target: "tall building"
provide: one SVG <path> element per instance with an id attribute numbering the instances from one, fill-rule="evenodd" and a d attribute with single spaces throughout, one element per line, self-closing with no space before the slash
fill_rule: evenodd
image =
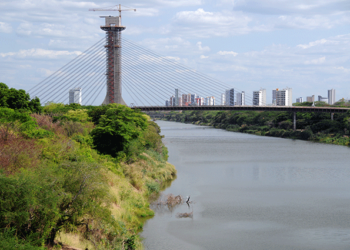
<path id="1" fill-rule="evenodd" d="M 237 93 L 236 96 L 236 104 L 240 106 L 246 105 L 245 104 L 245 91 L 240 92 L 242 93 Z"/>
<path id="2" fill-rule="evenodd" d="M 190 100 L 191 104 L 195 104 L 195 99 L 199 97 L 195 94 L 190 94 L 190 98 L 192 98 Z"/>
<path id="3" fill-rule="evenodd" d="M 175 106 L 175 97 L 173 96 L 171 96 L 169 102 L 169 106 Z"/>
<path id="4" fill-rule="evenodd" d="M 329 101 L 327 97 L 323 97 L 319 95 L 318 97 L 318 101 L 321 102 L 329 103 Z"/>
<path id="5" fill-rule="evenodd" d="M 73 88 L 75 89 L 70 89 L 69 92 L 69 104 L 76 103 L 81 105 L 82 103 L 82 88 Z"/>
<path id="6" fill-rule="evenodd" d="M 234 106 L 235 101 L 234 88 L 232 88 L 225 91 L 225 105 L 228 106 Z"/>
<path id="7" fill-rule="evenodd" d="M 276 90 L 272 90 L 272 104 L 275 105 L 276 105 Z"/>
<path id="8" fill-rule="evenodd" d="M 292 89 L 290 88 L 286 88 L 281 90 L 276 89 L 276 105 L 279 106 L 292 106 Z"/>
<path id="9" fill-rule="evenodd" d="M 183 106 L 182 98 L 180 97 L 178 100 L 178 106 Z"/>
<path id="10" fill-rule="evenodd" d="M 328 90 L 328 104 L 333 105 L 336 101 L 335 93 L 335 89 L 330 89 L 332 90 Z"/>
<path id="11" fill-rule="evenodd" d="M 256 106 L 265 106 L 266 104 L 266 89 L 261 89 L 258 91 L 253 91 L 253 105 Z"/>
<path id="12" fill-rule="evenodd" d="M 165 102 L 165 106 L 168 107 L 169 105 L 169 100 L 166 100 Z"/>
<path id="13" fill-rule="evenodd" d="M 189 104 L 186 105 L 187 101 L 187 94 L 182 94 L 182 106 L 189 106 L 187 105 Z"/>
<path id="14" fill-rule="evenodd" d="M 179 89 L 175 89 L 175 105 L 173 106 L 179 106 Z"/>
<path id="15" fill-rule="evenodd" d="M 214 106 L 215 104 L 215 97 L 213 96 L 209 96 L 205 98 L 205 105 L 210 106 Z"/>
<path id="16" fill-rule="evenodd" d="M 307 98 L 307 102 L 314 102 L 315 101 L 315 97 L 313 94 L 312 96 L 308 96 Z"/>
<path id="17" fill-rule="evenodd" d="M 222 106 L 225 105 L 225 98 L 226 100 L 225 95 L 224 93 L 222 94 L 221 95 L 221 104 Z"/>
<path id="18" fill-rule="evenodd" d="M 297 98 L 296 99 L 297 104 L 298 103 L 302 103 L 303 102 L 303 98 L 301 97 Z"/>

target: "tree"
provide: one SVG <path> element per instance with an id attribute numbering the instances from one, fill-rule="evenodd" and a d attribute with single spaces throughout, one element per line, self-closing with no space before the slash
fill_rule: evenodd
<path id="1" fill-rule="evenodd" d="M 107 154 L 111 155 L 115 157 L 119 152 L 123 151 L 128 155 L 128 148 L 131 142 L 136 139 L 140 137 L 147 128 L 147 120 L 142 113 L 133 110 L 123 105 L 113 105 L 108 109 L 106 110 L 105 115 L 102 115 L 97 126 L 92 130 L 91 135 L 96 149 L 103 154 Z"/>
<path id="2" fill-rule="evenodd" d="M 30 97 L 28 93 L 21 89 L 19 90 L 13 88 L 9 89 L 7 85 L 3 83 L 0 83 L 0 107 L 5 107 L 13 109 L 21 109 L 28 110 L 32 112 L 40 113 L 41 111 L 41 106 L 40 101 L 38 97 L 33 98 L 35 99 L 30 100 Z"/>

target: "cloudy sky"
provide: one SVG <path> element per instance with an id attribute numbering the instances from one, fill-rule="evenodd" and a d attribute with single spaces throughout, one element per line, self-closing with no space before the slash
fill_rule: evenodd
<path id="1" fill-rule="evenodd" d="M 121 0 L 117 2 L 65 0 L 0 0 L 0 82 L 4 82 L 12 87 L 28 90 L 99 40 L 105 36 L 99 27 L 104 22 L 98 15 L 112 15 L 116 12 L 89 12 L 89 8 L 107 7 L 119 4 L 136 8 L 136 12 L 123 12 L 123 24 L 128 28 L 123 32 L 124 37 L 162 55 L 175 57 L 187 66 L 209 75 L 231 86 L 250 93 L 261 88 L 267 88 L 267 101 L 271 102 L 271 89 L 289 87 L 293 89 L 293 101 L 300 96 L 318 95 L 327 96 L 327 89 L 336 88 L 336 99 L 350 97 L 350 0 L 344 0 L 171 0 Z"/>

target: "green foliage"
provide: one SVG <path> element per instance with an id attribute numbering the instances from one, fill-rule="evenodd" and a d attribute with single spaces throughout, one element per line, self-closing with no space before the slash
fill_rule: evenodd
<path id="1" fill-rule="evenodd" d="M 136 143 L 143 145 L 145 143 L 141 140 L 141 136 L 148 126 L 146 118 L 142 114 L 131 109 L 123 105 L 115 105 L 106 110 L 105 115 L 102 115 L 99 120 L 99 124 L 92 130 L 91 135 L 93 139 L 94 144 L 97 150 L 102 153 L 111 155 L 115 157 L 119 152 L 123 151 L 127 156 L 130 152 L 130 147 L 134 148 Z M 136 138 L 140 141 L 135 142 Z"/>
<path id="2" fill-rule="evenodd" d="M 13 88 L 10 89 L 6 84 L 2 83 L 0 83 L 0 107 L 9 108 L 17 110 L 21 109 L 26 110 L 33 112 L 40 113 L 42 109 L 39 98 L 35 97 L 34 99 L 30 99 L 30 96 L 23 90 L 17 90 Z"/>
<path id="3" fill-rule="evenodd" d="M 19 239 L 15 236 L 14 235 L 15 232 L 12 232 L 8 230 L 4 230 L 4 232 L 0 233 L 0 249 L 13 250 L 44 250 L 44 247 L 33 246 L 30 242 L 20 239 Z"/>

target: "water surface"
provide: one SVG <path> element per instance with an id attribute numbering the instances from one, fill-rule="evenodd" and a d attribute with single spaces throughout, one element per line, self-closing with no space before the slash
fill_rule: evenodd
<path id="1" fill-rule="evenodd" d="M 255 250 L 264 249 L 268 250 L 343 249 L 350 249 L 350 148 L 343 146 L 329 145 L 303 141 L 259 136 L 230 132 L 213 128 L 172 122 L 158 121 L 164 136 L 164 141 L 169 151 L 169 162 L 177 167 L 178 177 L 164 193 L 186 196 L 190 195 L 195 204 L 188 208 L 185 204 L 171 212 L 157 211 L 155 217 L 147 221 L 141 236 L 145 238 L 144 243 L 146 249 L 159 250 L 170 249 L 174 250 L 219 249 Z M 176 213 L 193 211 L 193 218 L 176 218 Z"/>

